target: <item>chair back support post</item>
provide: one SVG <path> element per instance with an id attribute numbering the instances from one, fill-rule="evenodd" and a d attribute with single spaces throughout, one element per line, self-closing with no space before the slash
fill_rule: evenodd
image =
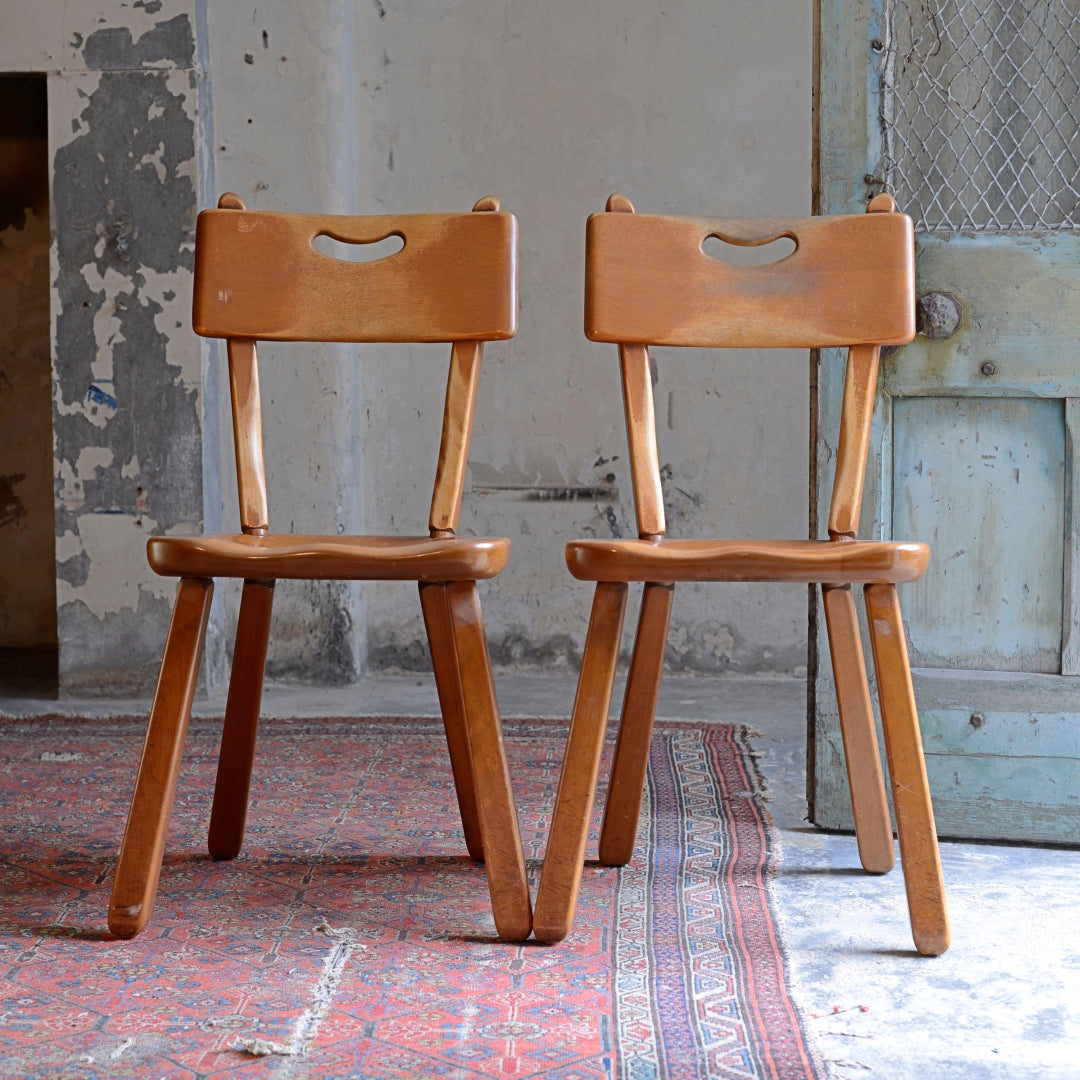
<path id="1" fill-rule="evenodd" d="M 858 345 L 849 347 L 845 378 L 834 480 L 828 527 L 830 540 L 856 539 L 857 535 L 874 404 L 876 396 L 880 354 L 880 345 Z M 887 193 L 881 193 L 868 204 L 867 213 L 891 213 L 896 211 L 895 200 Z"/>
<path id="2" fill-rule="evenodd" d="M 483 342 L 466 341 L 453 343 L 446 393 L 440 450 L 429 517 L 429 529 L 432 538 L 453 536 L 456 532 L 464 486 L 475 406 L 483 355 Z"/>
<path id="3" fill-rule="evenodd" d="M 267 491 L 262 436 L 260 391 L 256 342 L 250 339 L 227 339 L 234 441 L 241 527 L 243 533 L 250 535 L 265 535 L 269 529 Z"/>
<path id="4" fill-rule="evenodd" d="M 663 536 L 666 530 L 662 489 L 657 452 L 655 418 L 650 365 L 647 346 L 620 343 L 619 348 L 625 416 L 638 530 L 640 539 L 655 539 Z"/>

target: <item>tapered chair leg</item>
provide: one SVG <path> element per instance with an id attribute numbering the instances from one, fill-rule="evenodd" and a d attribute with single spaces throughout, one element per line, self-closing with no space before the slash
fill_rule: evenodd
<path id="1" fill-rule="evenodd" d="M 419 592 L 447 741 L 467 850 L 473 859 L 483 861 L 484 854 L 476 801 L 464 697 L 452 624 L 448 588 L 445 584 L 420 582 Z"/>
<path id="2" fill-rule="evenodd" d="M 661 679 L 674 589 L 674 584 L 646 583 L 644 587 L 636 637 L 626 687 L 599 844 L 599 860 L 603 865 L 620 866 L 629 862 L 633 854 L 648 762 L 649 750 Z"/>
<path id="3" fill-rule="evenodd" d="M 571 929 L 583 870 L 585 852 L 621 638 L 627 591 L 626 583 L 599 583 L 596 588 L 553 816 L 534 914 L 533 935 L 542 942 L 555 942 L 564 939 Z"/>
<path id="4" fill-rule="evenodd" d="M 243 841 L 249 801 L 250 784 L 260 708 L 274 588 L 274 582 L 245 580 L 243 588 L 210 825 L 208 844 L 209 853 L 216 859 L 230 859 L 239 854 Z"/>
<path id="5" fill-rule="evenodd" d="M 504 941 L 526 940 L 532 929 L 531 903 L 514 797 L 510 780 L 476 584 L 468 581 L 450 583 L 446 589 L 467 725 L 467 738 L 481 839 L 496 930 Z"/>
<path id="6" fill-rule="evenodd" d="M 892 827 L 880 759 L 864 658 L 851 586 L 832 587 L 823 585 L 822 593 L 857 840 L 862 865 L 868 872 L 883 873 L 892 870 L 895 860 Z"/>
<path id="7" fill-rule="evenodd" d="M 132 938 L 144 928 L 152 913 L 176 790 L 184 741 L 190 718 L 213 589 L 212 580 L 182 579 L 179 586 L 148 726 L 144 747 L 111 897 L 108 920 L 109 929 L 120 938 Z"/>
<path id="8" fill-rule="evenodd" d="M 950 931 L 938 845 L 900 608 L 895 585 L 867 585 L 864 591 L 870 629 L 902 865 L 914 940 L 920 954 L 939 955 L 949 947 Z"/>

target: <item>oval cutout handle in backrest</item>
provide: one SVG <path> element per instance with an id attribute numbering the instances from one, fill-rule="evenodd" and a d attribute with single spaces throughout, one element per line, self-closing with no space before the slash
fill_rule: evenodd
<path id="1" fill-rule="evenodd" d="M 711 234 L 703 240 L 702 248 L 706 255 L 720 262 L 744 266 L 758 266 L 776 263 L 794 254 L 798 246 L 796 240 L 790 235 L 782 235 L 765 238 L 759 241 L 730 239 L 718 234 Z"/>
<path id="2" fill-rule="evenodd" d="M 319 253 L 343 262 L 358 263 L 369 263 L 391 257 L 403 250 L 405 242 L 401 233 L 393 233 L 388 236 L 369 242 L 352 242 L 340 240 L 327 233 L 319 233 L 312 239 L 312 246 Z"/>

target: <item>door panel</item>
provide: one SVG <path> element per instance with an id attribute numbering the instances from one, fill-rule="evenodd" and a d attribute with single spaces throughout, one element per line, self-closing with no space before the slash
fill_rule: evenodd
<path id="1" fill-rule="evenodd" d="M 893 406 L 893 535 L 924 539 L 935 555 L 925 577 L 903 591 L 911 664 L 924 667 L 1058 673 L 1061 668 L 1064 512 L 1064 410 L 1061 400 L 968 398 L 898 398 Z"/>
<path id="2" fill-rule="evenodd" d="M 936 320 L 927 306 L 917 340 L 883 359 L 860 531 L 861 536 L 925 540 L 931 545 L 931 568 L 923 582 L 900 588 L 938 830 L 944 835 L 1080 843 L 1080 530 L 1074 517 L 1080 501 L 1075 451 L 1080 430 L 1080 116 L 1073 107 L 1080 85 L 1080 16 L 1072 0 L 948 0 L 931 6 L 914 0 L 819 0 L 818 211 L 855 213 L 884 188 L 916 222 L 917 294 L 951 304 L 951 318 Z M 822 617 L 812 626 L 811 820 L 826 827 L 852 827 Z M 844 368 L 839 353 L 821 354 L 815 389 L 817 507 L 827 507 Z"/>

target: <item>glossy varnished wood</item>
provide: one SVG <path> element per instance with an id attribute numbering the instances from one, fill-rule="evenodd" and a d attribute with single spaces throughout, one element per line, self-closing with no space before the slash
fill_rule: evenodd
<path id="1" fill-rule="evenodd" d="M 911 582 L 922 576 L 929 562 L 929 547 L 915 542 L 850 541 L 842 544 L 825 541 L 718 540 L 665 539 L 653 541 L 629 540 L 579 540 L 567 544 L 567 563 L 572 575 L 584 581 L 771 581 L 857 583 L 876 581 Z"/>
<path id="2" fill-rule="evenodd" d="M 535 937 L 542 942 L 560 942 L 569 932 L 573 923 L 616 668 L 628 587 L 621 583 L 599 583 L 596 588 L 567 742 L 533 919 Z"/>
<path id="3" fill-rule="evenodd" d="M 947 947 L 947 920 L 936 843 L 895 585 L 922 577 L 930 552 L 924 543 L 856 539 L 881 345 L 905 343 L 914 335 L 914 255 L 911 221 L 897 212 L 891 195 L 879 195 L 862 215 L 807 219 L 740 220 L 637 215 L 628 198 L 614 194 L 605 213 L 591 216 L 587 226 L 585 325 L 588 338 L 618 343 L 639 539 L 575 540 L 566 546 L 567 566 L 576 578 L 598 584 L 536 910 L 536 936 L 553 941 L 570 932 L 618 646 L 614 620 L 628 582 L 644 582 L 644 594 L 599 850 L 602 864 L 624 864 L 633 852 L 674 583 L 682 581 L 802 582 L 822 584 L 861 861 L 870 872 L 886 872 L 894 863 L 892 832 L 851 585 L 863 585 L 877 619 L 872 636 L 894 794 L 904 869 L 916 945 L 924 953 Z M 777 348 L 848 346 L 848 361 L 827 540 L 666 539 L 648 352 L 649 345 Z M 782 237 L 794 242 L 793 252 L 763 265 L 736 265 L 712 257 L 703 246 L 709 236 L 744 246 L 764 245 Z"/>
<path id="4" fill-rule="evenodd" d="M 894 585 L 869 585 L 864 591 L 871 639 L 901 857 L 913 936 L 919 953 L 939 956 L 950 944 L 950 929 L 945 900 L 945 890 L 929 787 L 898 596 Z"/>
<path id="5" fill-rule="evenodd" d="M 516 815 L 516 807 L 510 779 L 476 584 L 469 581 L 447 584 L 446 593 L 468 729 L 468 746 L 483 853 L 496 931 L 504 941 L 521 941 L 529 936 L 532 925 L 530 897 Z"/>
<path id="6" fill-rule="evenodd" d="M 447 738 L 448 747 L 467 849 L 472 859 L 483 860 L 483 848 L 472 767 L 465 698 L 454 635 L 448 587 L 445 583 L 421 583 L 419 592 L 442 717 Z"/>
<path id="7" fill-rule="evenodd" d="M 200 215 L 197 240 L 194 321 L 198 333 L 227 338 L 241 532 L 220 535 L 151 537 L 146 550 L 155 572 L 182 579 L 110 907 L 110 925 L 117 935 L 131 937 L 145 926 L 153 906 L 202 645 L 213 577 L 244 579 L 208 845 L 214 858 L 234 858 L 243 844 L 275 582 L 281 579 L 418 581 L 468 852 L 485 861 L 496 930 L 505 940 L 523 940 L 531 931 L 531 906 L 517 821 L 475 584 L 502 571 L 509 553 L 509 539 L 456 536 L 484 341 L 510 338 L 516 329 L 516 221 L 489 195 L 475 204 L 474 213 L 361 218 L 247 212 L 238 196 L 225 194 L 216 210 Z M 256 339 L 267 340 L 449 342 L 451 349 L 440 449 L 427 536 L 270 534 Z M 401 252 L 366 264 L 342 261 L 316 251 L 311 242 L 319 235 L 362 244 L 396 234 L 405 240 Z"/>
<path id="8" fill-rule="evenodd" d="M 590 340 L 653 345 L 717 347 L 815 347 L 905 343 L 915 332 L 913 225 L 905 214 L 877 213 L 805 219 L 716 219 L 606 212 L 592 215 L 587 222 L 585 331 Z M 796 242 L 796 251 L 779 261 L 757 266 L 732 265 L 706 254 L 703 245 L 707 237 L 719 237 L 737 245 L 760 245 L 786 236 Z"/>
<path id="9" fill-rule="evenodd" d="M 649 582 L 644 585 L 638 624 L 624 698 L 598 850 L 599 860 L 603 865 L 616 866 L 625 865 L 633 855 L 647 769 L 649 750 L 663 667 L 664 655 L 674 590 L 674 584 Z"/>
<path id="10" fill-rule="evenodd" d="M 249 339 L 232 339 L 227 342 L 233 423 L 235 457 L 237 472 L 241 527 L 245 533 L 258 535 L 266 532 L 270 523 L 263 451 L 261 402 L 256 343 Z"/>
<path id="11" fill-rule="evenodd" d="M 887 873 L 895 864 L 892 826 L 879 753 L 874 718 L 854 600 L 850 586 L 825 586 L 822 592 L 836 692 L 842 717 L 842 736 L 860 859 L 865 870 L 875 873 Z"/>
<path id="12" fill-rule="evenodd" d="M 208 840 L 208 851 L 216 859 L 231 859 L 238 855 L 242 846 L 246 820 L 274 592 L 274 582 L 244 581 L 235 643 Z"/>
<path id="13" fill-rule="evenodd" d="M 182 750 L 190 718 L 214 585 L 209 580 L 185 579 L 179 583 L 177 595 L 113 887 L 108 916 L 109 930 L 120 938 L 131 938 L 143 929 L 152 914 L 180 768 Z"/>
<path id="14" fill-rule="evenodd" d="M 458 537 L 334 536 L 280 534 L 258 535 L 233 534 L 196 537 L 154 536 L 148 543 L 148 558 L 154 571 L 164 576 L 249 577 L 263 579 L 396 580 L 476 580 L 492 578 L 506 566 L 511 544 L 507 538 Z"/>
<path id="15" fill-rule="evenodd" d="M 497 212 L 348 217 L 221 209 L 202 211 L 197 221 L 194 320 L 195 331 L 206 336 L 277 340 L 367 342 L 496 340 L 513 337 L 517 327 L 516 267 L 517 227 L 513 214 Z M 405 240 L 401 251 L 371 262 L 348 262 L 317 252 L 312 243 L 320 234 L 351 244 L 371 244 L 396 235 Z"/>

